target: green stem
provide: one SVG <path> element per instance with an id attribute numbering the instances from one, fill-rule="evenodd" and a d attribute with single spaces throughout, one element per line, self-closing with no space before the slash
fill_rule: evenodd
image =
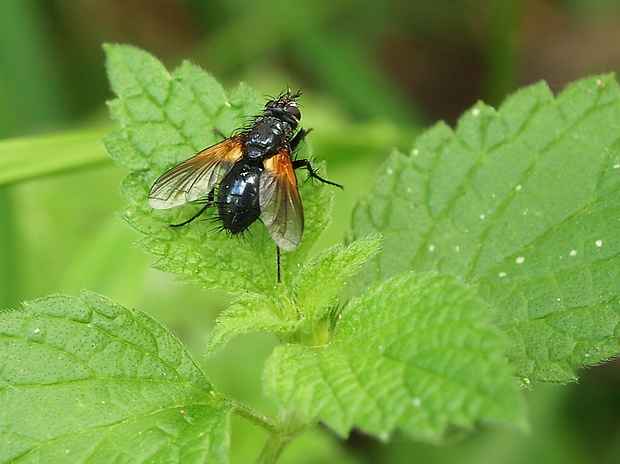
<path id="1" fill-rule="evenodd" d="M 291 437 L 278 434 L 270 434 L 261 452 L 256 461 L 256 464 L 275 464 L 283 451 L 293 438 Z"/>
<path id="2" fill-rule="evenodd" d="M 284 449 L 297 434 L 297 426 L 289 430 L 281 430 L 282 427 L 277 427 L 264 416 L 248 407 L 231 399 L 227 400 L 232 404 L 234 413 L 243 418 L 268 431 L 268 437 L 256 461 L 257 464 L 275 464 Z"/>
<path id="3" fill-rule="evenodd" d="M 277 431 L 273 424 L 269 421 L 267 417 L 240 403 L 231 399 L 226 400 L 231 404 L 232 404 L 234 413 L 240 417 L 247 420 L 256 425 L 266 430 L 270 434 L 275 434 Z"/>
<path id="4" fill-rule="evenodd" d="M 275 464 L 283 451 L 294 438 L 302 434 L 311 427 L 316 424 L 316 421 L 306 422 L 301 422 L 295 414 L 288 414 L 284 412 L 282 417 L 275 424 L 263 415 L 252 409 L 232 399 L 226 399 L 227 402 L 233 406 L 233 410 L 236 415 L 251 422 L 267 431 L 268 436 L 259 456 L 256 458 L 256 464 Z"/>

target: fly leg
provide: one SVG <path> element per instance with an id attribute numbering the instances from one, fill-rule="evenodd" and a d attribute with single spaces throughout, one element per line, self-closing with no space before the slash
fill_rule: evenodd
<path id="1" fill-rule="evenodd" d="M 206 204 L 200 209 L 197 213 L 187 220 L 181 223 L 175 224 L 169 224 L 169 227 L 180 227 L 189 224 L 200 216 L 211 206 L 216 204 L 214 200 L 214 194 L 213 189 L 209 194 Z"/>
<path id="2" fill-rule="evenodd" d="M 344 190 L 344 188 L 341 184 L 334 183 L 323 178 L 317 174 L 316 170 L 314 170 L 309 160 L 305 159 L 300 159 L 292 162 L 294 170 L 302 167 L 306 168 L 309 174 L 309 177 L 315 178 L 321 182 L 338 187 Z M 307 135 L 312 129 L 304 130 L 306 129 L 300 129 L 293 139 L 290 141 L 291 152 L 295 151 L 295 150 L 299 144 Z"/>
<path id="3" fill-rule="evenodd" d="M 228 138 L 220 129 L 214 127 L 213 132 L 224 140 Z"/>
<path id="4" fill-rule="evenodd" d="M 338 187 L 344 191 L 344 187 L 340 184 L 335 183 L 323 178 L 317 174 L 316 170 L 314 170 L 309 160 L 305 159 L 297 160 L 292 162 L 294 170 L 303 167 L 307 169 L 309 176 L 318 180 L 323 183 Z"/>
<path id="5" fill-rule="evenodd" d="M 291 152 L 294 152 L 299 144 L 307 135 L 309 133 L 313 130 L 312 129 L 304 130 L 305 129 L 300 129 L 290 143 Z"/>

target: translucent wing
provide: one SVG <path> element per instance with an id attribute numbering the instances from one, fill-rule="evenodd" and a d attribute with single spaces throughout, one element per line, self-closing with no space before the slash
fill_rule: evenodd
<path id="1" fill-rule="evenodd" d="M 156 209 L 166 209 L 181 205 L 207 196 L 229 171 L 232 167 L 243 156 L 243 134 L 227 139 L 200 152 L 193 157 L 175 166 L 166 172 L 156 180 L 149 193 L 149 205 Z"/>
<path id="2" fill-rule="evenodd" d="M 260 177 L 259 200 L 261 211 L 261 218 L 277 246 L 286 251 L 293 251 L 299 244 L 303 235 L 304 221 L 303 209 L 297 186 L 297 181 L 288 149 L 283 149 L 276 155 L 264 161 L 264 170 Z"/>

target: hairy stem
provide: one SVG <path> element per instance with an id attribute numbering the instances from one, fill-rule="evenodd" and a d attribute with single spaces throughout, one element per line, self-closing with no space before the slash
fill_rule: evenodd
<path id="1" fill-rule="evenodd" d="M 228 399 L 228 400 L 233 406 L 233 410 L 235 414 L 244 419 L 245 419 L 267 431 L 271 435 L 277 433 L 276 427 L 271 423 L 267 417 L 255 411 L 243 404 L 239 403 L 234 400 Z"/>
<path id="2" fill-rule="evenodd" d="M 283 451 L 292 439 L 292 437 L 279 434 L 270 434 L 267 439 L 260 454 L 256 460 L 256 464 L 275 464 Z"/>

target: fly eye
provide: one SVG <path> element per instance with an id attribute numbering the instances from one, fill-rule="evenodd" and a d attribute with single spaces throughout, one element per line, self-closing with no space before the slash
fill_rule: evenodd
<path id="1" fill-rule="evenodd" d="M 275 101 L 273 100 L 269 101 L 265 104 L 266 109 L 267 108 L 273 108 L 275 105 Z"/>
<path id="2" fill-rule="evenodd" d="M 299 109 L 296 105 L 291 104 L 286 107 L 286 111 L 299 121 L 301 118 L 301 113 Z"/>

